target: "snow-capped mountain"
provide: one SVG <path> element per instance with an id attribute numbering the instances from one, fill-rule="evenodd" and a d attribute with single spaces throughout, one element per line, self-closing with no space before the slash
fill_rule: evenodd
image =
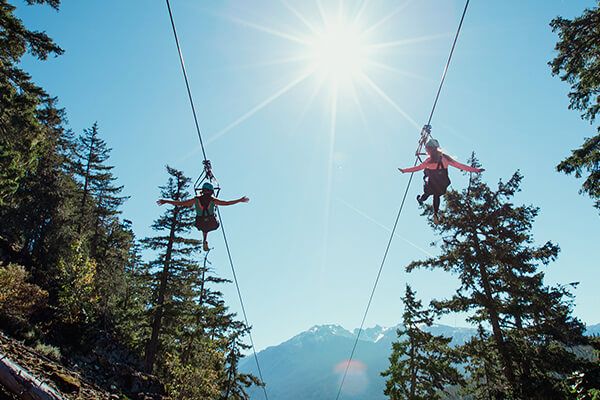
<path id="1" fill-rule="evenodd" d="M 349 331 L 338 325 L 317 325 L 276 346 L 270 347 L 258 353 L 270 400 L 329 400 L 336 397 L 340 379 L 343 373 L 358 330 Z M 343 399 L 348 400 L 384 400 L 383 390 L 385 386 L 385 380 L 379 373 L 388 368 L 392 342 L 397 340 L 397 330 L 402 326 L 387 327 L 377 326 L 363 330 L 344 387 Z M 428 329 L 431 333 L 452 338 L 451 346 L 463 344 L 476 333 L 475 329 L 434 324 Z M 257 375 L 255 360 L 251 357 L 244 358 L 239 368 Z M 587 335 L 600 334 L 600 324 L 588 326 L 586 331 Z M 252 390 L 251 400 L 263 400 L 262 391 Z"/>
<path id="2" fill-rule="evenodd" d="M 273 400 L 320 400 L 335 398 L 342 375 L 346 366 L 346 361 L 352 348 L 358 329 L 351 332 L 338 325 L 318 325 L 309 329 L 276 346 L 270 347 L 258 353 L 264 378 L 268 385 L 269 398 Z M 363 330 L 344 387 L 344 399 L 352 400 L 365 399 L 373 400 L 386 399 L 382 392 L 386 381 L 379 374 L 388 367 L 388 359 L 393 341 L 397 340 L 397 331 L 401 326 L 387 327 L 377 326 Z M 476 332 L 472 329 L 451 327 L 442 325 L 434 325 L 430 329 L 434 334 L 452 336 L 454 344 L 461 344 Z M 257 374 L 254 358 L 249 357 L 242 360 L 241 369 Z M 254 400 L 263 399 L 261 391 L 253 391 L 250 397 Z"/>

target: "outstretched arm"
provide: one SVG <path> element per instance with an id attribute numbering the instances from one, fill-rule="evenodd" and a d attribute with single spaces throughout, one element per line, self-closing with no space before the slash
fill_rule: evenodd
<path id="1" fill-rule="evenodd" d="M 446 155 L 445 156 L 449 166 L 450 165 L 461 170 L 469 172 L 474 172 L 479 173 L 484 171 L 484 169 L 477 168 L 467 165 L 461 163 L 457 161 Z"/>
<path id="2" fill-rule="evenodd" d="M 170 204 L 175 206 L 192 207 L 193 207 L 195 203 L 195 198 L 193 198 L 188 200 L 182 201 L 178 201 L 165 199 L 161 199 L 157 200 L 157 205 Z"/>
<path id="3" fill-rule="evenodd" d="M 417 171 L 424 170 L 430 160 L 430 158 L 427 158 L 424 162 L 419 165 L 413 167 L 405 168 L 399 168 L 399 170 L 403 173 L 415 172 Z"/>
<path id="4" fill-rule="evenodd" d="M 234 200 L 227 201 L 218 199 L 219 198 L 213 198 L 215 205 L 220 206 L 227 206 L 236 204 L 241 203 L 245 203 L 249 202 L 249 198 L 245 196 L 238 199 Z"/>

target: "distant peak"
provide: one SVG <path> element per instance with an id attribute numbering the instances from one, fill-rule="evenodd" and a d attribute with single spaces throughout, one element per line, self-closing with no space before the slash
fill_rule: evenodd
<path id="1" fill-rule="evenodd" d="M 306 332 L 317 334 L 331 334 L 337 336 L 343 336 L 350 335 L 350 332 L 341 326 L 336 324 L 326 324 L 322 325 L 315 325 Z"/>

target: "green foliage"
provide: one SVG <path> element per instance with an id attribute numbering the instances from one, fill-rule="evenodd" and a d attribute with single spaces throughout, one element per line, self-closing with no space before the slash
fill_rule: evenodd
<path id="1" fill-rule="evenodd" d="M 227 337 L 222 340 L 225 344 L 224 348 L 226 352 L 225 363 L 225 368 L 226 378 L 221 382 L 222 399 L 243 400 L 249 400 L 246 390 L 252 386 L 264 386 L 264 382 L 260 381 L 255 375 L 240 373 L 238 369 L 239 361 L 244 357 L 241 351 L 250 349 L 251 347 L 243 342 L 243 338 L 249 330 L 243 323 L 235 321 L 227 325 L 229 333 Z"/>
<path id="2" fill-rule="evenodd" d="M 166 366 L 168 377 L 166 387 L 167 393 L 172 399 L 191 400 L 200 399 L 213 400 L 219 400 L 221 392 L 218 383 L 222 378 L 223 370 L 223 353 L 216 347 L 214 342 L 205 338 L 203 345 L 202 350 L 193 354 L 194 359 L 187 362 L 182 362 L 179 355 L 168 354 L 166 357 Z"/>
<path id="3" fill-rule="evenodd" d="M 462 348 L 473 379 L 470 386 L 478 398 L 519 398 L 536 399 L 559 398 L 564 395 L 561 379 L 579 370 L 588 368 L 588 363 L 569 349 L 586 344 L 582 323 L 572 316 L 572 302 L 570 292 L 563 286 L 550 287 L 543 284 L 544 273 L 539 270 L 539 265 L 547 265 L 558 256 L 559 247 L 550 242 L 537 247 L 530 232 L 539 209 L 532 206 L 516 206 L 511 200 L 519 190 L 522 176 L 516 172 L 507 182 L 499 182 L 497 190 L 492 190 L 478 177 L 474 177 L 469 189 L 461 193 L 453 191 L 446 195 L 446 211 L 439 225 L 431 224 L 441 237 L 441 256 L 414 262 L 407 267 L 408 271 L 418 268 L 439 268 L 457 275 L 461 283 L 451 298 L 432 302 L 436 309 L 443 313 L 455 312 L 468 313 L 470 322 L 477 326 L 489 326 L 490 332 L 483 332 Z M 431 208 L 425 211 L 431 216 Z"/>
<path id="4" fill-rule="evenodd" d="M 570 104 L 568 108 L 580 111 L 583 118 L 593 123 L 600 110 L 600 63 L 597 56 L 600 51 L 600 6 L 591 9 L 585 10 L 582 15 L 571 20 L 559 17 L 554 19 L 550 24 L 554 32 L 558 33 L 559 39 L 555 47 L 557 55 L 549 64 L 554 75 L 558 75 L 572 87 L 569 93 Z M 558 171 L 569 174 L 574 173 L 577 178 L 581 178 L 586 172 L 588 174 L 582 187 L 582 191 L 588 194 L 595 202 L 595 206 L 600 209 L 600 127 L 595 137 L 587 138 L 581 147 L 572 151 L 571 155 L 561 162 L 557 167 Z"/>
<path id="5" fill-rule="evenodd" d="M 185 314 L 185 304 L 190 295 L 192 289 L 190 284 L 194 282 L 198 267 L 192 257 L 199 250 L 200 240 L 190 239 L 184 236 L 192 229 L 194 220 L 194 209 L 186 207 L 173 207 L 166 210 L 154 223 L 152 227 L 158 234 L 153 237 L 144 239 L 142 242 L 146 248 L 158 252 L 158 257 L 147 266 L 148 284 L 154 291 L 148 309 L 151 321 L 151 334 L 146 346 L 145 357 L 145 365 L 148 372 L 152 371 L 160 348 L 166 345 L 165 339 L 172 335 L 176 335 L 179 328 L 178 317 Z M 191 181 L 180 171 L 167 167 L 169 178 L 166 186 L 161 187 L 161 195 L 166 198 L 170 198 L 177 201 L 185 200 Z"/>
<path id="6" fill-rule="evenodd" d="M 45 33 L 30 31 L 15 15 L 15 7 L 6 0 L 0 0 L 0 261 L 9 266 L 0 268 L 0 319 L 19 321 L 32 342 L 42 339 L 54 344 L 76 345 L 91 354 L 106 352 L 107 343 L 126 359 L 123 366 L 138 368 L 144 355 L 149 366 L 157 365 L 156 373 L 164 381 L 169 380 L 168 390 L 173 398 L 248 399 L 245 389 L 260 382 L 255 377 L 238 372 L 239 361 L 248 347 L 243 340 L 249 329 L 229 312 L 216 286 L 227 281 L 211 275 L 208 262 L 200 266 L 197 259 L 200 241 L 190 236 L 194 223 L 194 210 L 190 208 L 169 208 L 154 222 L 155 236 L 142 241 L 145 249 L 158 257 L 149 263 L 142 261 L 140 244 L 134 236 L 130 221 L 121 218 L 121 207 L 126 199 L 109 162 L 111 149 L 101 137 L 96 122 L 76 138 L 67 127 L 64 111 L 56 106 L 58 101 L 32 82 L 30 76 L 19 68 L 22 57 L 27 53 L 41 60 L 63 52 Z M 164 197 L 181 200 L 187 196 L 190 182 L 181 172 L 168 168 L 171 179 L 162 189 Z M 58 10 L 60 0 L 24 0 L 28 5 L 45 4 Z M 60 359 L 57 347 L 39 345 L 37 351 Z M 115 374 L 115 367 L 103 365 L 98 374 Z M 36 313 L 48 301 L 47 313 Z"/>
<path id="7" fill-rule="evenodd" d="M 5 266 L 0 265 L 0 316 L 9 320 L 24 321 L 34 312 L 45 306 L 48 297 L 48 293 L 35 284 L 28 283 L 30 275 L 23 266 L 12 264 Z"/>
<path id="8" fill-rule="evenodd" d="M 408 284 L 403 299 L 405 310 L 403 314 L 403 320 L 404 330 L 397 330 L 399 341 L 393 343 L 392 352 L 390 359 L 390 367 L 380 375 L 388 378 L 384 392 L 391 400 L 429 400 L 442 399 L 447 386 L 462 384 L 464 380 L 454 365 L 459 361 L 458 354 L 448 346 L 452 338 L 436 336 L 424 331 L 423 328 L 431 327 L 434 319 L 432 311 L 427 309 L 423 310 L 421 301 L 417 300 L 414 292 Z"/>
<path id="9" fill-rule="evenodd" d="M 31 82 L 30 76 L 18 67 L 20 60 L 27 52 L 42 61 L 50 55 L 59 55 L 63 51 L 44 33 L 28 30 L 14 14 L 15 7 L 6 0 L 0 0 L 0 94 L 0 153 L 0 205 L 4 205 L 10 200 L 10 196 L 17 190 L 22 179 L 35 170 L 39 152 L 45 144 L 47 132 L 38 117 L 39 110 L 51 100 L 43 90 Z"/>
<path id="10" fill-rule="evenodd" d="M 94 257 L 101 228 L 109 224 L 114 217 L 121 213 L 119 208 L 127 198 L 119 195 L 124 187 L 115 185 L 116 178 L 112 173 L 113 166 L 107 165 L 111 150 L 99 136 L 98 124 L 94 123 L 90 129 L 85 129 L 82 135 L 80 135 L 74 148 L 73 172 L 80 182 L 83 189 L 81 193 L 80 208 L 79 230 L 90 227 L 92 234 L 92 253 Z"/>
<path id="11" fill-rule="evenodd" d="M 142 264 L 139 244 L 133 244 L 129 251 L 129 259 L 125 266 L 121 284 L 122 288 L 118 296 L 115 296 L 116 304 L 116 309 L 114 313 L 114 319 L 115 329 L 123 338 L 126 343 L 141 354 L 148 335 L 146 306 L 150 301 L 151 291 L 147 284 L 148 280 L 147 276 Z"/>
<path id="12" fill-rule="evenodd" d="M 60 288 L 58 300 L 61 318 L 65 323 L 72 324 L 84 322 L 88 322 L 93 318 L 95 306 L 98 302 L 95 285 L 96 269 L 96 262 L 92 259 L 83 251 L 81 242 L 74 242 L 71 247 L 71 255 L 66 259 L 61 259 L 58 264 Z"/>
<path id="13" fill-rule="evenodd" d="M 199 254 L 201 242 L 188 236 L 194 225 L 195 210 L 188 207 L 168 208 L 153 224 L 156 236 L 144 239 L 143 245 L 157 254 L 156 259 L 145 265 L 145 274 L 139 275 L 146 279 L 146 285 L 152 289 L 153 293 L 147 306 L 150 329 L 145 349 L 146 370 L 153 370 L 170 382 L 167 388 L 173 398 L 248 399 L 246 389 L 253 385 L 263 385 L 255 376 L 238 372 L 239 360 L 243 357 L 242 352 L 250 347 L 242 341 L 249 329 L 229 312 L 220 292 L 213 286 L 228 282 L 212 275 L 207 257 L 201 266 L 193 258 Z M 186 200 L 191 181 L 180 171 L 167 167 L 169 178 L 166 185 L 161 188 L 161 196 L 178 201 Z"/>

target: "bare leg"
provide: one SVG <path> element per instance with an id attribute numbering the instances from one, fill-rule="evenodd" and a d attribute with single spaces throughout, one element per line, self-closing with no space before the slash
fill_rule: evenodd
<path id="1" fill-rule="evenodd" d="M 420 196 L 420 202 L 423 202 L 427 200 L 430 195 L 429 193 L 425 193 Z"/>
<path id="2" fill-rule="evenodd" d="M 207 237 L 208 233 L 207 231 L 203 231 L 203 247 L 204 251 L 209 251 L 209 245 L 208 247 Z"/>
<path id="3" fill-rule="evenodd" d="M 437 224 L 439 221 L 438 213 L 440 204 L 440 196 L 438 195 L 434 195 L 433 198 L 434 219 L 434 222 Z"/>

